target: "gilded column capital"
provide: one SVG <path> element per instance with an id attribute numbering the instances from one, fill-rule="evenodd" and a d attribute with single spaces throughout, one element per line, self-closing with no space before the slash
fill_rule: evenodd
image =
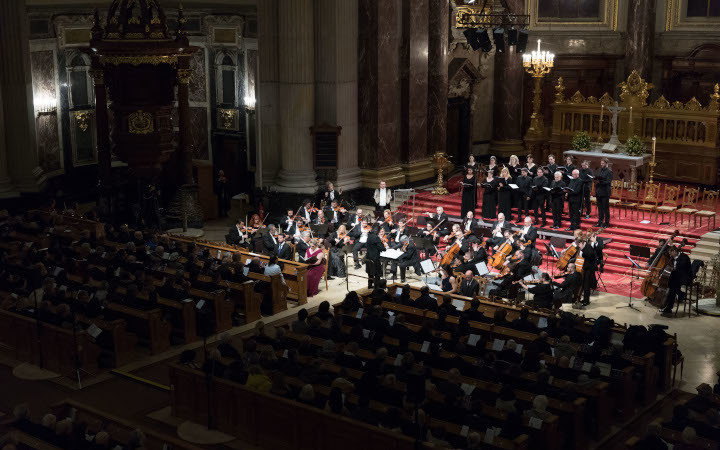
<path id="1" fill-rule="evenodd" d="M 183 84 L 188 84 L 190 80 L 192 77 L 192 70 L 190 69 L 178 69 L 177 72 L 179 82 Z"/>

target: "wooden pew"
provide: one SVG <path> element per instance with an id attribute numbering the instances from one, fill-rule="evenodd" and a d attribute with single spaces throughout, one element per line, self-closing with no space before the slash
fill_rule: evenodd
<path id="1" fill-rule="evenodd" d="M 135 355 L 134 349 L 137 342 L 137 336 L 127 331 L 125 320 L 119 319 L 108 321 L 98 318 L 88 318 L 78 315 L 77 320 L 87 326 L 93 324 L 105 332 L 112 336 L 114 367 L 119 367 L 128 363 L 134 359 Z"/>
<path id="2" fill-rule="evenodd" d="M 158 295 L 158 305 L 164 309 L 170 316 L 170 318 L 173 323 L 172 332 L 179 334 L 186 344 L 198 340 L 195 306 L 193 302 L 177 301 L 164 298 Z"/>
<path id="3" fill-rule="evenodd" d="M 74 333 L 72 329 L 67 329 L 46 323 L 41 323 L 39 329 L 34 318 L 28 317 L 5 310 L 0 310 L 0 327 L 9 330 L 0 335 L 4 341 L 0 342 L 14 352 L 15 359 L 37 365 L 42 364 L 44 368 L 65 375 L 74 377 L 76 368 L 76 352 L 81 367 L 85 370 L 92 372 L 97 370 L 97 360 L 100 350 L 91 340 L 85 331 L 78 331 Z"/>
<path id="4" fill-rule="evenodd" d="M 12 442 L 17 442 L 17 448 L 23 450 L 27 449 L 40 450 L 62 450 L 61 448 L 51 444 L 37 437 L 31 435 L 19 430 L 14 430 L 9 433 L 9 436 Z"/>
<path id="5" fill-rule="evenodd" d="M 211 405 L 218 430 L 238 437 L 248 443 L 267 449 L 292 449 L 335 450 L 339 448 L 346 450 L 366 450 L 370 448 L 380 448 L 388 450 L 411 450 L 415 448 L 413 440 L 399 433 L 394 433 L 296 402 L 268 394 L 253 391 L 238 383 L 216 378 L 211 385 Z M 175 364 L 169 364 L 173 416 L 203 424 L 207 419 L 208 392 L 206 378 L 203 372 Z"/>
<path id="6" fill-rule="evenodd" d="M 145 311 L 139 310 L 115 303 L 110 302 L 107 306 L 108 309 L 121 316 L 126 320 L 128 328 L 139 336 L 147 339 L 151 354 L 157 354 L 169 348 L 171 327 L 169 323 L 163 320 L 163 311 L 159 308 L 155 308 Z"/>
<path id="7" fill-rule="evenodd" d="M 41 217 L 45 222 L 57 224 L 57 226 L 63 226 L 72 227 L 77 229 L 90 231 L 92 237 L 96 239 L 103 239 L 105 235 L 105 228 L 104 223 L 79 217 L 71 216 L 66 214 L 56 213 L 35 209 L 29 211 L 29 215 Z"/>
<path id="8" fill-rule="evenodd" d="M 220 289 L 213 292 L 208 292 L 199 289 L 191 288 L 189 292 L 190 296 L 196 298 L 203 299 L 211 304 L 214 311 L 216 327 L 215 332 L 221 332 L 230 329 L 232 326 L 232 314 L 234 310 L 234 306 L 232 302 L 226 298 L 225 291 Z"/>
<path id="9" fill-rule="evenodd" d="M 307 264 L 301 263 L 294 261 L 279 259 L 279 263 L 282 267 L 284 277 L 289 290 L 288 296 L 300 305 L 307 303 Z M 179 243 L 187 245 L 192 244 L 212 250 L 240 254 L 244 263 L 249 259 L 257 257 L 266 262 L 269 260 L 269 256 L 251 252 L 246 250 L 218 242 L 199 240 L 195 240 L 179 236 L 169 235 L 169 238 Z"/>
<path id="10" fill-rule="evenodd" d="M 247 276 L 252 279 L 264 282 L 270 285 L 272 300 L 272 310 L 274 314 L 287 310 L 287 300 L 289 293 L 289 289 L 279 274 L 277 275 L 269 276 L 257 273 L 249 272 Z"/>
<path id="11" fill-rule="evenodd" d="M 113 415 L 72 399 L 68 399 L 54 405 L 50 408 L 58 418 L 70 416 L 71 410 L 75 411 L 76 422 L 86 422 L 89 432 L 95 433 L 101 430 L 108 432 L 112 439 L 125 443 L 134 429 L 141 429 L 146 437 L 145 448 L 149 450 L 162 450 L 169 448 L 184 450 L 200 450 L 200 447 L 172 435 L 159 432 L 149 427 L 143 427 L 131 421 Z"/>
<path id="12" fill-rule="evenodd" d="M 243 283 L 228 282 L 228 286 L 230 289 L 230 299 L 234 304 L 237 310 L 238 306 L 245 317 L 246 323 L 250 323 L 260 319 L 261 317 L 260 307 L 262 300 L 262 294 L 254 292 L 255 283 L 251 281 L 247 281 Z M 283 304 L 286 308 L 286 304 L 283 300 Z"/>

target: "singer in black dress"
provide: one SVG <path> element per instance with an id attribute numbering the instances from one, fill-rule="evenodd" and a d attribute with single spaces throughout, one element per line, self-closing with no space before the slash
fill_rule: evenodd
<path id="1" fill-rule="evenodd" d="M 508 167 L 502 169 L 500 177 L 498 179 L 498 213 L 503 213 L 507 221 L 512 221 L 512 189 L 509 185 L 513 183 Z"/>
<path id="2" fill-rule="evenodd" d="M 471 168 L 468 168 L 461 182 L 462 190 L 461 217 L 465 217 L 467 212 L 475 210 L 477 203 L 477 183 L 475 174 Z"/>
<path id="3" fill-rule="evenodd" d="M 497 181 L 493 175 L 493 171 L 489 169 L 487 176 L 482 182 L 483 188 L 482 217 L 485 219 L 495 219 L 497 212 L 497 199 L 498 195 L 497 186 Z"/>

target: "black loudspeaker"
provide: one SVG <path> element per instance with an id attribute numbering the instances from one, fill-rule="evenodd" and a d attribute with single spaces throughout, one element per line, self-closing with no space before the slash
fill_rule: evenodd
<path id="1" fill-rule="evenodd" d="M 517 53 L 524 53 L 526 49 L 528 40 L 528 31 L 526 30 L 520 30 L 518 34 L 516 49 Z"/>
<path id="2" fill-rule="evenodd" d="M 489 52 L 492 48 L 492 44 L 489 37 L 488 33 L 486 29 L 466 29 L 463 33 L 468 43 L 474 51 L 480 49 L 485 52 Z"/>
<path id="3" fill-rule="evenodd" d="M 493 30 L 493 38 L 497 52 L 501 53 L 505 52 L 505 45 L 504 28 L 497 28 Z"/>
<path id="4" fill-rule="evenodd" d="M 469 28 L 464 31 L 463 34 L 465 37 L 468 43 L 471 47 L 474 50 L 478 50 L 480 47 L 479 38 L 478 40 L 477 34 L 475 29 Z"/>
<path id="5" fill-rule="evenodd" d="M 508 35 L 508 46 L 510 46 L 517 45 L 518 41 L 518 30 L 513 28 L 514 29 L 509 30 Z"/>
<path id="6" fill-rule="evenodd" d="M 489 37 L 488 31 L 485 29 L 477 29 L 477 33 L 480 44 L 481 49 L 485 52 L 490 52 L 492 49 L 492 44 Z"/>

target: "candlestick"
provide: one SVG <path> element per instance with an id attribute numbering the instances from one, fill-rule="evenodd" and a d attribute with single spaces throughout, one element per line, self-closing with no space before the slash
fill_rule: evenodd
<path id="1" fill-rule="evenodd" d="M 632 121 L 633 112 L 633 108 L 631 105 L 629 115 L 629 121 L 632 122 L 633 120 Z"/>
<path id="2" fill-rule="evenodd" d="M 656 139 L 655 135 L 652 138 L 652 159 L 649 165 L 650 166 L 650 170 L 649 183 L 653 184 L 654 168 L 656 165 L 655 161 Z"/>
<path id="3" fill-rule="evenodd" d="M 603 115 L 604 111 L 604 106 L 605 105 L 601 104 L 601 111 L 599 120 L 599 124 L 598 137 L 599 141 L 600 141 L 602 134 Z"/>
<path id="4" fill-rule="evenodd" d="M 539 54 L 540 52 L 540 47 L 541 41 L 542 40 L 538 39 L 538 48 L 537 50 Z"/>

